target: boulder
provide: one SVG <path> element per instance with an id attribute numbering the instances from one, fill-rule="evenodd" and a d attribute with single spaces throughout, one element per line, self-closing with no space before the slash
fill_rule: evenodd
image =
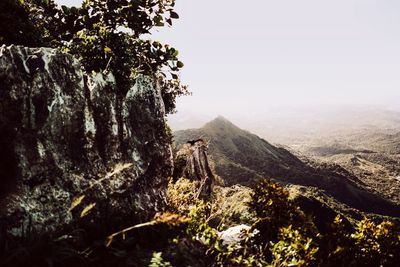
<path id="1" fill-rule="evenodd" d="M 80 63 L 72 56 L 51 48 L 30 48 L 12 45 L 0 47 L 0 165 L 0 235 L 24 236 L 29 232 L 52 232 L 77 223 L 94 223 L 106 226 L 135 216 L 143 219 L 158 210 L 165 200 L 164 196 L 168 178 L 172 171 L 171 140 L 166 130 L 165 111 L 160 89 L 152 77 L 138 76 L 135 80 L 134 86 L 125 94 L 121 94 L 112 74 L 94 73 L 88 75 L 83 72 Z"/>
<path id="2" fill-rule="evenodd" d="M 239 243 L 247 237 L 253 234 L 252 232 L 251 234 L 251 227 L 247 225 L 239 225 L 231 227 L 226 230 L 219 233 L 219 237 L 224 245 L 230 245 L 235 244 L 239 245 Z"/>

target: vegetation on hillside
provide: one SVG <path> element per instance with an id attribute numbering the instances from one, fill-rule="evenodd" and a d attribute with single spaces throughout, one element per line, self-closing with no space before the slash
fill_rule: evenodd
<path id="1" fill-rule="evenodd" d="M 341 216 L 337 216 L 326 233 L 320 233 L 314 225 L 313 218 L 309 217 L 290 199 L 287 191 L 279 185 L 268 180 L 262 180 L 251 193 L 247 203 L 240 202 L 231 203 L 247 210 L 251 216 L 246 222 L 251 224 L 251 228 L 242 233 L 242 238 L 234 242 L 226 242 L 221 236 L 221 231 L 230 226 L 241 223 L 231 212 L 221 209 L 225 202 L 231 202 L 235 199 L 215 194 L 211 202 L 205 202 L 196 198 L 194 194 L 197 184 L 182 177 L 176 182 L 170 183 L 166 210 L 147 223 L 138 224 L 101 238 L 87 240 L 86 232 L 76 231 L 54 238 L 44 237 L 28 238 L 21 241 L 18 247 L 10 247 L 0 255 L 2 266 L 26 266 L 33 263 L 37 266 L 174 266 L 398 266 L 400 262 L 398 254 L 400 247 L 400 226 L 392 221 L 375 222 L 367 218 L 357 222 L 351 230 L 344 224 Z M 220 221 L 232 222 L 226 225 Z M 82 246 L 84 240 L 88 246 Z"/>
<path id="2" fill-rule="evenodd" d="M 358 210 L 355 215 L 364 212 L 396 217 L 400 217 L 400 210 L 398 206 L 381 195 L 374 192 L 354 175 L 342 167 L 336 164 L 316 161 L 311 158 L 306 158 L 280 146 L 270 144 L 258 136 L 236 126 L 222 117 L 218 117 L 201 128 L 178 131 L 175 134 L 175 139 L 178 145 L 182 145 L 188 140 L 193 140 L 200 137 L 210 140 L 209 154 L 215 162 L 215 173 L 224 180 L 225 185 L 232 185 L 239 184 L 252 187 L 262 178 L 267 177 L 286 184 L 303 185 L 308 189 L 315 188 L 328 197 L 343 211 L 349 207 Z"/>
<path id="3" fill-rule="evenodd" d="M 243 238 L 240 242 L 227 245 L 220 238 L 218 230 L 224 230 L 212 228 L 210 219 L 216 213 L 218 202 L 204 203 L 198 200 L 194 202 L 193 195 L 187 193 L 188 186 L 194 186 L 192 182 L 182 179 L 173 185 L 171 206 L 176 208 L 176 198 L 181 203 L 176 211 L 190 219 L 187 231 L 193 240 L 207 246 L 203 250 L 209 261 L 207 266 L 399 266 L 400 258 L 396 253 L 400 248 L 400 229 L 399 224 L 392 221 L 385 221 L 375 222 L 367 218 L 357 222 L 350 230 L 339 214 L 331 223 L 328 231 L 321 233 L 315 226 L 315 222 L 297 206 L 295 202 L 289 198 L 289 193 L 281 186 L 268 180 L 261 180 L 252 192 L 250 201 L 246 203 L 248 211 L 252 214 L 253 222 L 250 231 L 243 233 Z M 242 206 L 242 202 L 232 204 Z M 221 202 L 233 200 L 227 198 Z M 232 215 L 228 213 L 223 215 L 228 217 Z"/>
<path id="4" fill-rule="evenodd" d="M 218 188 L 209 202 L 198 199 L 195 194 L 199 184 L 182 178 L 170 183 L 166 207 L 151 220 L 111 233 L 96 232 L 96 220 L 92 224 L 92 229 L 81 229 L 78 224 L 71 230 L 50 234 L 25 233 L 23 237 L 0 242 L 0 266 L 249 266 L 400 266 L 400 234 L 399 225 L 391 221 L 376 221 L 366 218 L 356 223 L 353 229 L 348 229 L 339 215 L 332 223 L 329 230 L 324 233 L 319 232 L 312 218 L 298 207 L 283 187 L 268 180 L 261 180 L 252 190 L 247 188 Z M 178 74 L 183 64 L 177 59 L 178 51 L 172 47 L 140 38 L 154 27 L 169 25 L 178 17 L 174 10 L 174 0 L 97 0 L 87 1 L 79 8 L 58 8 L 52 0 L 8 0 L 1 3 L 0 16 L 0 41 L 9 44 L 35 45 L 57 47 L 78 57 L 86 71 L 109 71 L 114 74 L 120 90 L 117 94 L 121 97 L 129 88 L 137 74 L 159 75 L 167 111 L 173 111 L 176 96 L 187 93 L 186 87 L 181 85 Z M 225 242 L 220 233 L 228 227 L 244 223 L 249 224 L 250 229 L 242 233 L 242 238 L 234 242 Z M 285 151 L 271 146 L 258 138 L 265 148 L 287 155 Z M 238 148 L 244 152 L 249 147 L 246 139 L 240 138 Z M 92 204 L 81 212 L 82 221 L 96 202 Z M 9 32 L 14 26 L 18 33 Z M 80 205 L 79 197 L 73 205 Z"/>

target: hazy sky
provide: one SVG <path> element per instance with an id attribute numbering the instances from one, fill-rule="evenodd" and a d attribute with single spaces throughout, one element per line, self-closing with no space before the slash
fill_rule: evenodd
<path id="1" fill-rule="evenodd" d="M 394 108 L 400 105 L 400 0 L 249 0 L 245 1 L 229 0 L 177 0 L 176 8 L 181 17 L 172 28 L 165 28 L 154 33 L 153 38 L 175 46 L 180 52 L 180 56 L 185 65 L 181 79 L 190 86 L 194 96 L 181 98 L 178 102 L 178 109 L 182 112 L 234 115 L 244 113 L 260 113 L 272 106 L 279 107 L 326 104 L 368 104 L 383 105 Z M 82 1 L 57 0 L 63 3 L 78 3 Z"/>

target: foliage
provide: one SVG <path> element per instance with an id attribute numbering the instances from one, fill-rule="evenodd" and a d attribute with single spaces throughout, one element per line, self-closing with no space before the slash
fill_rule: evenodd
<path id="1" fill-rule="evenodd" d="M 232 226 L 245 223 L 249 223 L 250 224 L 254 222 L 254 216 L 251 214 L 246 202 L 250 200 L 250 195 L 251 189 L 243 186 L 236 186 L 227 188 L 218 186 L 214 186 L 214 191 L 209 203 L 205 203 L 196 197 L 196 193 L 200 185 L 198 181 L 191 181 L 185 178 L 180 178 L 174 183 L 172 179 L 169 183 L 167 192 L 168 204 L 168 209 L 172 212 L 178 213 L 185 216 L 189 214 L 194 207 L 198 207 L 204 204 L 208 204 L 207 213 L 208 211 L 207 222 L 210 226 L 219 230 Z"/>
<path id="2" fill-rule="evenodd" d="M 165 261 L 162 257 L 162 253 L 160 252 L 158 253 L 154 252 L 150 261 L 149 267 L 172 267 L 172 266 L 169 262 Z"/>
<path id="3" fill-rule="evenodd" d="M 223 266 L 278 266 L 297 262 L 297 266 L 306 265 L 305 263 L 311 264 L 317 249 L 311 237 L 315 230 L 313 226 L 295 204 L 289 200 L 289 193 L 281 186 L 269 180 L 261 180 L 251 194 L 251 199 L 248 205 L 251 211 L 256 218 L 256 222 L 252 225 L 253 233 L 248 235 L 241 243 L 226 248 L 218 254 L 218 265 Z"/>
<path id="4" fill-rule="evenodd" d="M 211 216 L 213 204 L 204 202 L 203 200 L 196 198 L 195 194 L 197 190 L 198 184 L 185 178 L 181 178 L 176 183 L 170 182 L 168 192 L 169 208 L 173 211 L 189 218 L 189 223 L 185 233 L 189 234 L 195 240 L 205 242 L 203 243 L 210 244 L 217 239 L 216 232 L 209 225 L 209 220 Z"/>
<path id="5" fill-rule="evenodd" d="M 321 262 L 326 266 L 399 266 L 400 260 L 396 252 L 400 250 L 400 230 L 399 225 L 391 221 L 383 221 L 379 223 L 375 222 L 370 219 L 366 218 L 356 223 L 355 229 L 349 231 L 344 225 L 340 216 L 337 216 L 331 226 L 330 232 L 320 240 L 319 244 L 321 249 L 318 256 Z"/>
<path id="6" fill-rule="evenodd" d="M 255 188 L 252 194 L 252 200 L 249 204 L 249 207 L 253 210 L 257 217 L 262 218 L 268 218 L 272 217 L 275 219 L 282 220 L 287 216 L 286 212 L 288 209 L 292 209 L 292 203 L 288 201 L 289 197 L 289 192 L 279 185 L 269 180 L 263 179 L 265 180 L 261 180 Z"/>
<path id="7" fill-rule="evenodd" d="M 167 112 L 174 112 L 176 97 L 189 93 L 186 86 L 181 84 L 179 74 L 183 64 L 178 58 L 179 51 L 168 45 L 164 45 L 157 41 L 152 41 L 142 37 L 149 34 L 154 27 L 171 26 L 174 19 L 180 18 L 174 10 L 175 0 L 140 0 L 136 1 L 124 0 L 85 0 L 81 7 L 58 7 L 53 0 L 28 0 L 17 2 L 8 0 L 3 4 L 5 12 L 0 13 L 1 24 L 9 24 L 0 31 L 0 41 L 16 44 L 54 47 L 73 54 L 79 59 L 87 72 L 112 72 L 115 77 L 119 89 L 118 96 L 124 96 L 131 87 L 135 77 L 139 74 L 151 75 L 159 83 Z M 6 29 L 13 29 L 14 24 L 20 30 L 10 37 Z M 22 14 L 17 17 L 12 13 Z M 34 34 L 33 37 L 23 33 Z M 35 41 L 29 42 L 30 38 Z"/>
<path id="8" fill-rule="evenodd" d="M 168 207 L 170 211 L 182 214 L 183 215 L 188 215 L 192 207 L 199 206 L 202 202 L 196 198 L 196 193 L 199 183 L 194 181 L 191 181 L 185 178 L 180 178 L 178 181 L 174 182 L 171 180 L 168 185 L 167 195 L 168 201 Z"/>
<path id="9" fill-rule="evenodd" d="M 236 186 L 228 187 L 214 186 L 214 190 L 212 200 L 213 206 L 214 204 L 213 212 L 209 220 L 210 225 L 218 229 L 218 230 L 223 229 L 237 225 L 243 224 L 252 225 L 255 221 L 255 216 L 251 213 L 249 208 L 247 204 L 251 199 L 251 194 L 252 190 L 249 188 L 244 186 L 234 185 Z"/>
<path id="10" fill-rule="evenodd" d="M 359 266 L 398 266 L 400 263 L 400 259 L 398 254 L 400 250 L 400 232 L 398 226 L 397 229 L 393 222 L 385 221 L 378 224 L 369 219 L 366 218 L 357 223 L 355 233 L 351 235 L 353 241 L 355 246 L 355 259 Z"/>
<path id="11" fill-rule="evenodd" d="M 279 241 L 272 244 L 271 251 L 272 255 L 272 259 L 271 266 L 306 266 L 315 265 L 316 260 L 315 255 L 317 253 L 318 249 L 311 238 L 307 237 L 307 238 L 302 235 L 299 230 L 294 230 L 291 225 L 280 229 L 279 237 Z"/>
<path id="12" fill-rule="evenodd" d="M 217 239 L 217 235 L 215 230 L 209 226 L 208 221 L 208 216 L 210 208 L 210 205 L 203 202 L 197 206 L 193 207 L 192 208 L 189 213 L 190 222 L 186 231 L 195 240 L 200 241 L 206 245 L 212 245 Z"/>
<path id="13" fill-rule="evenodd" d="M 185 238 L 191 237 L 192 241 L 207 247 L 203 251 L 204 257 L 208 258 L 209 266 L 399 266 L 399 258 L 396 253 L 400 248 L 400 234 L 399 227 L 393 222 L 385 221 L 378 223 L 366 218 L 358 223 L 352 231 L 343 221 L 342 217 L 338 215 L 332 223 L 328 232 L 324 235 L 320 234 L 314 226 L 312 221 L 290 200 L 288 192 L 281 186 L 267 180 L 262 180 L 256 187 L 251 195 L 251 199 L 248 204 L 257 221 L 252 225 L 252 231 L 244 235 L 244 239 L 238 243 L 230 244 L 225 244 L 219 239 L 218 232 L 211 227 L 209 221 L 211 210 L 210 203 L 198 202 L 191 202 L 188 216 L 190 220 L 186 232 Z M 189 191 L 190 186 L 186 185 L 176 192 L 184 192 L 186 196 L 190 196 Z"/>
<path id="14" fill-rule="evenodd" d="M 329 227 L 327 233 L 319 239 L 320 248 L 317 257 L 323 261 L 324 265 L 329 266 L 340 266 L 344 264 L 350 266 L 354 259 L 353 250 L 352 252 L 353 243 L 351 239 L 351 235 L 350 231 L 346 228 L 343 222 L 343 218 L 339 215 L 337 215 L 334 220 Z"/>
<path id="15" fill-rule="evenodd" d="M 25 266 L 32 262 L 41 266 L 72 266 L 143 266 L 350 266 L 399 266 L 400 235 L 399 226 L 389 221 L 376 222 L 366 218 L 356 224 L 354 230 L 346 227 L 341 216 L 337 216 L 330 226 L 330 231 L 323 235 L 317 232 L 309 220 L 290 199 L 286 190 L 281 186 L 266 180 L 259 183 L 253 191 L 248 205 L 256 220 L 251 229 L 239 243 L 226 244 L 221 240 L 219 232 L 211 226 L 210 219 L 222 206 L 213 202 L 209 203 L 195 198 L 196 184 L 183 178 L 174 183 L 170 183 L 168 196 L 170 211 L 159 214 L 149 221 L 129 227 L 108 236 L 90 242 L 83 246 L 78 241 L 88 234 L 84 232 L 72 232 L 55 239 L 47 237 L 40 240 L 31 240 L 5 254 L 0 255 L 0 266 Z M 72 207 L 79 205 L 79 197 Z M 5 255 L 6 262 L 1 259 Z"/>
<path id="16" fill-rule="evenodd" d="M 39 29 L 35 25 L 29 18 L 29 14 L 25 8 L 22 5 L 20 1 L 12 0 L 2 0 L 0 3 L 0 45 L 3 44 L 9 45 L 14 44 L 20 44 L 28 46 L 37 46 L 42 44 L 41 35 Z"/>
<path id="17" fill-rule="evenodd" d="M 265 240 L 271 240 L 273 241 L 277 239 L 280 228 L 285 227 L 292 226 L 307 235 L 315 235 L 316 230 L 309 218 L 307 218 L 295 203 L 289 200 L 289 192 L 280 185 L 269 180 L 263 179 L 257 185 L 252 193 L 251 200 L 248 204 L 250 208 L 258 219 L 258 220 L 253 227 L 260 231 L 259 237 L 261 242 L 265 242 Z"/>

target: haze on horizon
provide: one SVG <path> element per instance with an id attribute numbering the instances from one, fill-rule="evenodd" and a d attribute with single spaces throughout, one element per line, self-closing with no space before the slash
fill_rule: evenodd
<path id="1" fill-rule="evenodd" d="M 163 28 L 153 33 L 152 38 L 172 45 L 180 51 L 180 56 L 185 64 L 181 79 L 189 86 L 194 95 L 178 99 L 178 114 L 200 114 L 208 116 L 225 115 L 229 117 L 237 117 L 246 114 L 262 114 L 272 110 L 284 110 L 290 108 L 329 106 L 372 106 L 393 109 L 400 109 L 400 17 L 400 2 L 393 0 L 332 0 L 328 1 L 312 0 L 284 0 L 280 1 L 266 0 L 251 0 L 244 2 L 223 0 L 215 1 L 208 0 L 192 1 L 177 0 L 176 7 L 180 17 L 171 28 Z M 56 0 L 61 4 L 76 4 L 82 1 Z"/>

